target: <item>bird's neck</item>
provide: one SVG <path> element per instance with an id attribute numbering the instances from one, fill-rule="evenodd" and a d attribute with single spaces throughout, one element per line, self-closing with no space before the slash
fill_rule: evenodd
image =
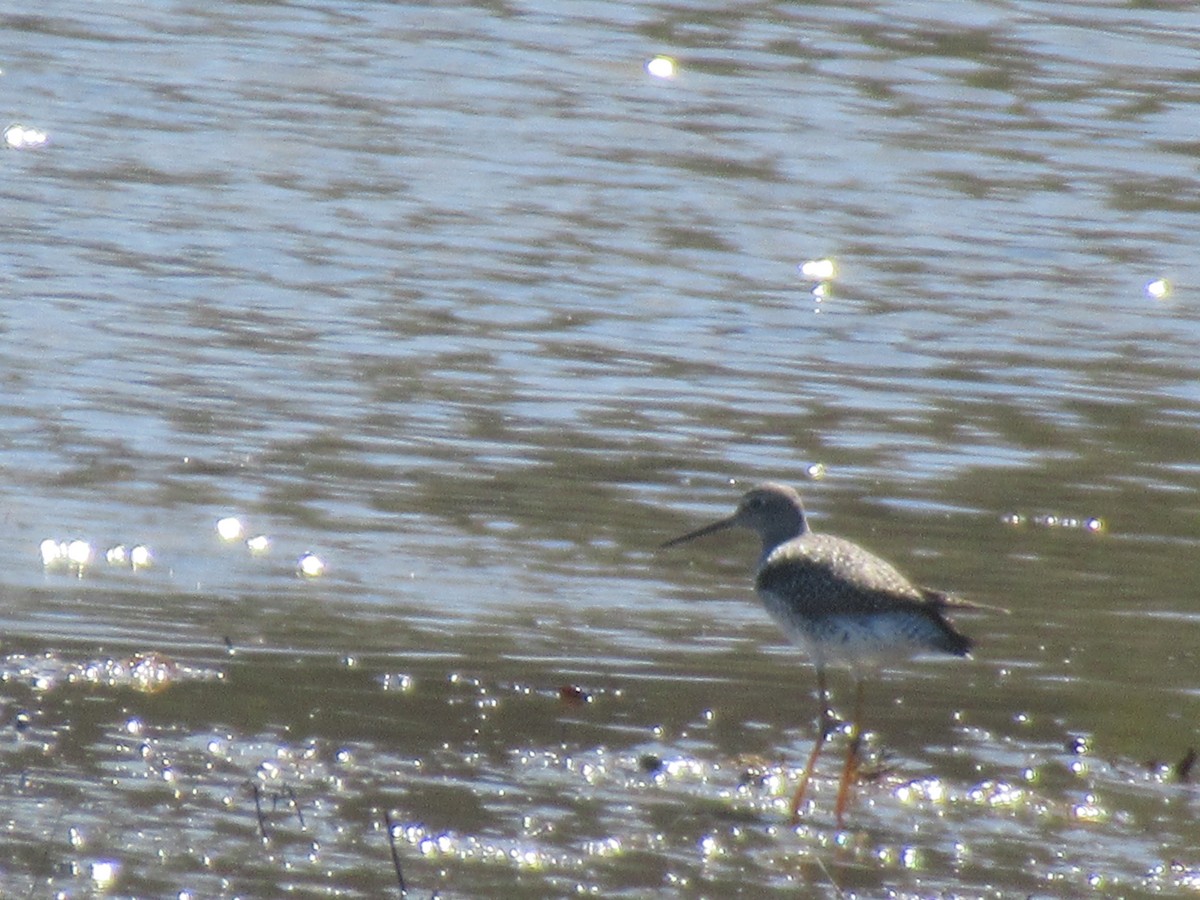
<path id="1" fill-rule="evenodd" d="M 807 533 L 808 527 L 803 510 L 797 509 L 794 519 L 779 522 L 772 527 L 761 532 L 762 548 L 761 561 L 765 561 L 775 549 L 784 543 Z"/>

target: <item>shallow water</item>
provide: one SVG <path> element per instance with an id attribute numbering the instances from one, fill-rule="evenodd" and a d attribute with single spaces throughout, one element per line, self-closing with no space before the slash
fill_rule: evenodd
<path id="1" fill-rule="evenodd" d="M 104 5 L 69 2 L 0 19 L 0 91 L 8 119 L 47 132 L 47 145 L 2 151 L 5 220 L 0 285 L 4 603 L 0 613 L 0 892 L 6 896 L 377 897 L 398 891 L 387 824 L 410 896 L 853 896 L 1179 894 L 1200 886 L 1188 752 L 1197 743 L 1196 432 L 1200 411 L 1196 41 L 1200 19 L 1188 6 L 1096 4 L 651 5 L 561 4 Z M 814 736 L 813 672 L 777 632 L 749 590 L 754 541 L 729 534 L 659 554 L 658 542 L 730 511 L 744 485 L 770 477 L 802 488 L 814 526 L 866 544 L 920 581 L 1011 610 L 957 616 L 979 645 L 971 661 L 918 661 L 885 671 L 868 689 L 869 771 L 841 831 L 832 822 L 839 741 L 823 762 L 801 825 L 787 826 L 786 805 Z M 656 78 L 644 65 L 658 53 L 678 61 L 675 78 Z M 837 270 L 820 284 L 798 268 L 824 258 Z M 845 711 L 848 680 L 836 674 L 835 705 Z"/>

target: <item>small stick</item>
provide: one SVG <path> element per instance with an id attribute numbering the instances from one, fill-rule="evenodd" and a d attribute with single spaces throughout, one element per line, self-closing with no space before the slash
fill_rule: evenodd
<path id="1" fill-rule="evenodd" d="M 262 840 L 265 842 L 269 840 L 266 824 L 266 818 L 262 808 L 260 790 L 257 783 L 251 782 L 255 804 L 256 814 Z"/>
<path id="2" fill-rule="evenodd" d="M 401 898 L 407 898 L 407 890 L 398 849 L 394 833 L 394 824 L 389 811 L 385 809 L 384 816 L 391 854 Z"/>
<path id="3" fill-rule="evenodd" d="M 835 897 L 839 900 L 846 900 L 846 895 L 838 885 L 823 861 L 819 857 L 815 857 L 815 861 L 831 885 L 835 893 Z"/>
<path id="4" fill-rule="evenodd" d="M 288 784 L 286 791 L 296 812 L 301 830 L 306 828 L 304 817 L 294 789 Z"/>

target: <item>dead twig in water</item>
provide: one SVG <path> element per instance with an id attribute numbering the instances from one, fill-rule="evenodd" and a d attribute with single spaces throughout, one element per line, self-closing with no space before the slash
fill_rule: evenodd
<path id="1" fill-rule="evenodd" d="M 833 888 L 836 897 L 840 900 L 845 900 L 846 896 L 833 878 L 827 867 L 819 857 L 815 857 L 815 861 Z"/>
<path id="2" fill-rule="evenodd" d="M 403 874 L 399 852 L 394 833 L 394 824 L 389 811 L 385 809 L 384 819 L 388 837 L 390 850 L 401 898 L 407 898 L 407 888 Z"/>
<path id="3" fill-rule="evenodd" d="M 253 793 L 254 800 L 257 819 L 260 831 L 261 839 L 265 842 L 269 841 L 269 836 L 266 823 L 266 817 L 262 807 L 260 790 L 257 783 L 251 781 L 250 783 Z"/>
<path id="4" fill-rule="evenodd" d="M 289 784 L 285 788 L 285 792 L 289 799 L 292 806 L 295 810 L 301 830 L 306 828 L 304 817 L 296 794 L 293 788 Z"/>

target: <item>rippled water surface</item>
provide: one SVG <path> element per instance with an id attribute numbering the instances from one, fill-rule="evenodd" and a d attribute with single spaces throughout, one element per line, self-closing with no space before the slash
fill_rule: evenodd
<path id="1" fill-rule="evenodd" d="M 0 115 L 48 137 L 1 151 L 0 458 L 0 892 L 5 896 L 238 897 L 394 895 L 460 897 L 1175 895 L 1200 889 L 1192 760 L 1197 741 L 1200 287 L 1200 16 L 1188 3 L 876 3 L 99 4 L 67 1 L 0 14 Z M 799 485 L 815 526 L 865 544 L 920 581 L 1011 610 L 957 616 L 978 644 L 972 660 L 913 661 L 869 682 L 867 766 L 843 829 L 833 822 L 840 735 L 819 770 L 798 827 L 786 812 L 814 736 L 813 671 L 761 610 L 749 586 L 755 542 L 733 533 L 658 553 L 660 541 L 729 512 L 744 486 L 767 478 Z M 834 673 L 834 705 L 847 712 L 849 679 Z"/>

